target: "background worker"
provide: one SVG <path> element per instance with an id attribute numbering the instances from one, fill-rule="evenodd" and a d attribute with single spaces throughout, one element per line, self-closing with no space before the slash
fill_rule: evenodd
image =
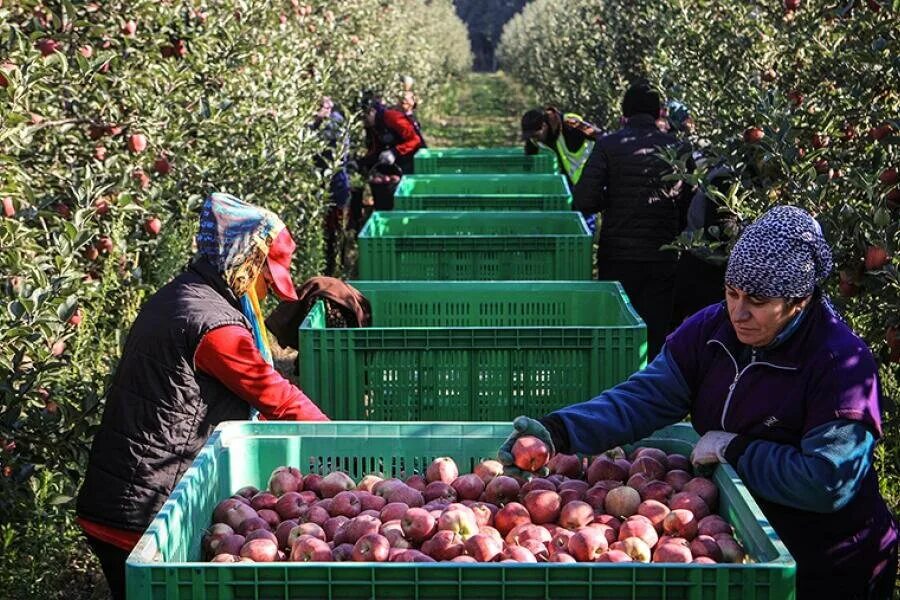
<path id="1" fill-rule="evenodd" d="M 652 360 L 660 350 L 671 325 L 673 308 L 677 252 L 660 248 L 675 241 L 682 229 L 683 217 L 693 191 L 680 181 L 667 181 L 663 179 L 674 170 L 660 154 L 661 150 L 674 148 L 679 155 L 690 154 L 689 146 L 670 134 L 660 131 L 657 125 L 661 107 L 659 94 L 643 81 L 630 86 L 623 97 L 622 110 L 627 122 L 620 130 L 601 138 L 587 160 L 583 173 L 573 191 L 573 208 L 585 214 L 601 213 L 602 217 L 598 239 L 597 262 L 599 280 L 619 280 L 634 307 L 646 323 L 648 342 L 648 360 Z"/>

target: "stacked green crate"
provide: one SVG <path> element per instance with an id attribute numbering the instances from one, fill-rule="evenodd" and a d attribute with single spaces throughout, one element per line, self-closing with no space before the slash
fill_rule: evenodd
<path id="1" fill-rule="evenodd" d="M 588 280 L 591 276 L 591 254 L 592 238 L 581 215 L 573 212 L 439 212 L 435 211 L 401 212 L 375 212 L 359 234 L 359 278 L 370 280 Z"/>
<path id="2" fill-rule="evenodd" d="M 556 154 L 548 150 L 543 150 L 533 155 L 526 155 L 522 147 L 504 147 L 502 148 L 452 148 L 424 149 L 417 152 L 414 160 L 415 174 L 505 174 L 558 173 Z"/>
<path id="3" fill-rule="evenodd" d="M 621 381 L 644 365 L 646 357 L 646 331 L 644 325 L 617 282 L 504 282 L 397 282 L 357 281 L 352 284 L 372 303 L 372 327 L 363 328 L 327 328 L 323 304 L 318 302 L 299 330 L 300 387 L 334 420 L 436 421 L 441 420 L 511 420 L 520 414 L 539 415 L 594 396 Z"/>
<path id="4" fill-rule="evenodd" d="M 537 175 L 416 175 L 403 178 L 395 194 L 394 209 L 403 211 L 420 210 L 454 211 L 518 211 L 529 210 L 562 211 L 571 209 L 571 195 L 568 184 L 562 175 L 541 174 Z"/>

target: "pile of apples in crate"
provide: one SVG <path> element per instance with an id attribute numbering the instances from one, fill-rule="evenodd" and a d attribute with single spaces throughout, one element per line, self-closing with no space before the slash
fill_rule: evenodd
<path id="1" fill-rule="evenodd" d="M 693 476 L 688 458 L 649 447 L 638 448 L 627 458 L 619 448 L 587 462 L 576 456 L 558 454 L 548 461 L 547 447 L 535 438 L 520 438 L 512 450 L 517 465 L 530 471 L 548 465 L 551 475 L 526 481 L 504 475 L 500 463 L 489 459 L 478 464 L 472 474 L 460 475 L 452 458 L 437 458 L 424 473 L 401 480 L 368 475 L 357 483 L 343 472 L 303 475 L 293 467 L 279 467 L 272 474 L 266 491 L 247 486 L 217 505 L 201 545 L 207 559 L 217 563 L 290 561 L 301 562 L 357 561 L 372 562 L 627 562 L 696 563 L 743 562 L 745 555 L 729 524 L 715 513 L 719 493 L 712 480 Z"/>

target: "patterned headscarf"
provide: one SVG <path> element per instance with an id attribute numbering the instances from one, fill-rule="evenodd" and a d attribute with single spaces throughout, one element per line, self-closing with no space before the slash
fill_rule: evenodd
<path id="1" fill-rule="evenodd" d="M 240 300 L 243 313 L 251 323 L 257 347 L 264 359 L 271 363 L 271 355 L 254 284 L 261 271 L 273 242 L 285 227 L 280 218 L 268 210 L 246 203 L 231 195 L 222 193 L 213 193 L 205 201 L 201 211 L 199 232 L 197 236 L 198 252 L 218 269 L 228 286 Z"/>
<path id="2" fill-rule="evenodd" d="M 752 295 L 777 298 L 799 298 L 812 294 L 830 273 L 833 267 L 831 250 L 823 235 L 820 225 L 805 211 L 795 206 L 778 206 L 770 210 L 745 229 L 731 253 L 725 277 L 725 283 Z"/>

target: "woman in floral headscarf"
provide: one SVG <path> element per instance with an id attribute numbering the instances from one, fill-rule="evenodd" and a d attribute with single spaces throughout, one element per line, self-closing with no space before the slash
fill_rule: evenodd
<path id="1" fill-rule="evenodd" d="M 247 419 L 254 409 L 264 419 L 293 420 L 328 420 L 312 401 L 273 369 L 259 304 L 271 288 L 282 300 L 297 300 L 289 270 L 295 245 L 283 222 L 274 214 L 225 194 L 213 194 L 204 203 L 197 240 L 198 254 L 185 271 L 150 297 L 134 322 L 107 395 L 103 418 L 94 440 L 84 482 L 77 501 L 78 520 L 101 563 L 114 598 L 125 598 L 125 559 L 216 426 L 222 421 Z"/>
<path id="2" fill-rule="evenodd" d="M 730 255 L 725 277 L 725 301 L 705 308 L 686 320 L 666 341 L 660 354 L 642 371 L 590 401 L 567 407 L 538 419 L 517 417 L 513 432 L 498 454 L 500 461 L 512 466 L 511 446 L 521 434 L 536 435 L 559 453 L 598 454 L 617 445 L 635 442 L 691 413 L 691 423 L 701 436 L 690 458 L 698 467 L 727 463 L 733 466 L 797 562 L 797 600 L 888 600 L 897 568 L 897 525 L 879 492 L 878 477 L 873 464 L 874 448 L 882 433 L 877 363 L 865 343 L 836 315 L 820 287 L 832 268 L 831 251 L 816 220 L 798 207 L 782 206 L 771 209 L 743 232 Z"/>

